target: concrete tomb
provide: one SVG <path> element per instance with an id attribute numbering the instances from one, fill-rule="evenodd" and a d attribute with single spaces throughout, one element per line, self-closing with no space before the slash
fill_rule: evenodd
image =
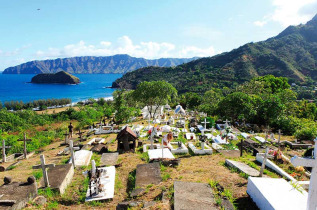
<path id="1" fill-rule="evenodd" d="M 168 148 L 164 148 L 162 149 L 158 149 L 148 150 L 148 153 L 150 161 L 151 161 L 159 159 L 175 159 L 175 158 L 171 152 Z"/>
<path id="2" fill-rule="evenodd" d="M 116 165 L 118 159 L 119 153 L 115 152 L 116 153 L 103 153 L 100 161 L 100 165 L 103 166 L 111 166 Z"/>
<path id="3" fill-rule="evenodd" d="M 170 142 L 169 145 L 169 146 L 174 149 L 171 149 L 171 151 L 173 154 L 187 154 L 188 152 L 188 148 L 181 142 Z M 173 146 L 174 144 L 176 147 L 176 148 Z"/>
<path id="4" fill-rule="evenodd" d="M 199 149 L 195 147 L 193 143 L 189 142 L 191 143 L 188 143 L 188 147 L 191 149 L 194 154 L 212 154 L 213 151 L 212 148 L 207 145 L 207 144 L 200 142 L 202 147 L 202 149 Z"/>
<path id="5" fill-rule="evenodd" d="M 78 165 L 79 167 L 82 166 L 88 166 L 90 162 L 90 160 L 92 156 L 92 152 L 87 150 L 79 150 L 81 151 L 76 151 L 74 155 L 74 160 L 76 168 Z M 71 160 L 69 161 L 72 161 L 72 157 Z"/>
<path id="6" fill-rule="evenodd" d="M 105 139 L 103 138 L 94 138 L 90 140 L 87 144 L 89 145 L 96 144 L 100 144 L 105 142 Z"/>
<path id="7" fill-rule="evenodd" d="M 162 181 L 160 169 L 160 164 L 157 162 L 154 163 L 142 164 L 137 165 L 136 172 L 136 179 L 135 184 L 136 188 L 141 188 L 145 187 L 150 184 L 158 184 Z"/>
<path id="8" fill-rule="evenodd" d="M 90 172 L 88 173 L 90 182 L 89 183 L 88 189 L 86 195 L 86 197 L 85 202 L 94 201 L 112 199 L 114 196 L 115 174 L 115 167 L 113 166 L 98 168 L 97 169 L 93 160 L 92 162 L 92 168 Z"/>
<path id="9" fill-rule="evenodd" d="M 219 209 L 216 205 L 214 197 L 212 191 L 211 187 L 207 184 L 203 183 L 183 182 L 179 181 L 175 181 L 174 184 L 174 209 L 177 210 L 187 210 L 191 209 L 200 210 L 214 210 Z"/>
<path id="10" fill-rule="evenodd" d="M 50 167 L 47 172 L 50 185 L 51 188 L 56 190 L 61 194 L 63 194 L 65 191 L 67 187 L 71 182 L 74 174 L 74 166 L 73 168 L 72 164 L 66 164 L 64 165 L 55 165 L 55 167 Z"/>
<path id="11" fill-rule="evenodd" d="M 185 135 L 187 140 L 196 140 L 196 135 L 193 133 L 186 133 Z"/>
<path id="12" fill-rule="evenodd" d="M 12 182 L 12 179 L 9 177 L 5 177 L 4 180 L 4 185 L 0 186 L 0 209 L 11 210 L 21 209 L 25 207 L 27 203 L 33 199 L 37 194 L 37 189 L 36 182 L 35 178 L 32 176 L 27 179 L 27 182 L 23 183 L 17 182 Z"/>
<path id="13" fill-rule="evenodd" d="M 280 178 L 271 178 L 253 177 L 249 177 L 248 179 L 247 192 L 252 199 L 260 209 L 271 210 L 306 210 L 307 202 L 307 192 L 300 187 L 296 189 L 289 183 L 285 180 Z"/>

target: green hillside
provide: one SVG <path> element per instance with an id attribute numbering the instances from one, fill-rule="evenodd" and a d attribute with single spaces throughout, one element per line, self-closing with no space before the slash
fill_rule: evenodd
<path id="1" fill-rule="evenodd" d="M 119 87 L 129 89 L 134 89 L 138 83 L 144 81 L 165 80 L 174 85 L 180 93 L 190 91 L 203 93 L 213 87 L 233 87 L 244 82 L 249 80 L 254 77 L 270 74 L 277 76 L 288 77 L 290 82 L 304 83 L 312 79 L 317 81 L 317 14 L 313 19 L 306 24 L 295 26 L 290 26 L 278 35 L 265 41 L 254 43 L 249 43 L 231 51 L 211 57 L 203 58 L 175 67 L 166 68 L 156 67 L 147 67 L 128 73 L 113 83 L 113 87 Z"/>

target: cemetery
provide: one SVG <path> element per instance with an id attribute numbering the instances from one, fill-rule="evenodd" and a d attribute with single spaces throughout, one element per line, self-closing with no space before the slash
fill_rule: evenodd
<path id="1" fill-rule="evenodd" d="M 317 182 L 316 171 L 312 150 L 314 142 L 296 142 L 294 138 L 264 127 L 258 132 L 243 130 L 228 120 L 218 120 L 218 124 L 210 120 L 205 113 L 189 112 L 181 106 L 171 107 L 159 106 L 157 115 L 145 108 L 142 114 L 131 122 L 114 125 L 117 129 L 111 124 L 113 115 L 106 120 L 106 125 L 97 125 L 98 121 L 75 132 L 71 138 L 63 129 L 57 139 L 39 149 L 31 151 L 29 147 L 36 137 L 22 133 L 17 140 L 20 146 L 18 152 L 11 152 L 13 146 L 12 142 L 3 138 L 1 146 L 2 153 L 1 176 L 5 179 L 0 187 L 0 210 L 8 206 L 12 209 L 36 208 L 34 202 L 45 197 L 46 201 L 39 205 L 43 208 L 92 208 L 97 207 L 108 209 L 222 209 L 304 209 L 316 207 L 313 185 Z M 12 193 L 15 188 L 19 189 L 19 194 Z M 85 136 L 86 132 L 93 131 L 92 135 Z"/>

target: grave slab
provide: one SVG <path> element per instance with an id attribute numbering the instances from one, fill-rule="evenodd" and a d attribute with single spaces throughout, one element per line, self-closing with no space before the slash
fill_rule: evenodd
<path id="1" fill-rule="evenodd" d="M 100 183 L 102 187 L 101 192 L 102 193 L 99 193 L 97 197 L 90 197 L 90 194 L 89 189 L 87 190 L 86 197 L 86 202 L 93 201 L 104 200 L 108 199 L 112 199 L 114 196 L 115 175 L 115 168 L 114 166 L 110 166 L 108 167 L 98 168 L 106 171 L 104 172 L 103 172 L 100 178 Z"/>
<path id="2" fill-rule="evenodd" d="M 74 166 L 73 168 L 72 164 L 66 164 L 64 165 L 55 165 L 55 167 L 50 167 L 48 170 L 48 177 L 50 185 L 50 186 L 52 189 L 56 189 L 60 194 L 63 194 L 65 191 L 67 187 L 71 182 L 74 174 Z"/>
<path id="3" fill-rule="evenodd" d="M 3 210 L 13 209 L 15 210 L 24 208 L 27 203 L 32 200 L 37 194 L 37 188 L 36 183 L 27 183 L 29 182 L 24 183 L 12 182 L 14 183 L 7 184 L 0 186 L 0 195 L 4 195 L 0 198 L 0 200 L 7 200 L 14 201 L 16 202 L 11 204 L 5 205 L 2 202 L 0 205 L 0 209 Z"/>
<path id="4" fill-rule="evenodd" d="M 215 136 L 217 137 L 212 137 L 212 139 L 215 143 L 220 144 L 227 144 L 229 143 L 225 140 L 227 139 L 222 139 L 220 135 Z"/>
<path id="5" fill-rule="evenodd" d="M 103 153 L 100 161 L 100 165 L 103 166 L 111 166 L 116 165 L 118 159 L 119 153 L 115 152 L 117 153 Z"/>
<path id="6" fill-rule="evenodd" d="M 183 182 L 179 181 L 175 181 L 174 184 L 174 209 L 177 210 L 188 210 L 192 209 L 199 210 L 214 210 L 219 208 L 215 205 L 214 197 L 211 188 L 208 184 L 202 183 Z"/>
<path id="7" fill-rule="evenodd" d="M 271 210 L 305 210 L 307 205 L 307 200 L 308 196 L 306 190 L 301 192 L 296 189 L 294 189 L 292 185 L 285 180 L 280 178 L 276 179 L 277 178 L 267 178 L 253 177 L 249 177 L 248 179 L 247 192 L 255 203 L 260 209 Z"/>
<path id="8" fill-rule="evenodd" d="M 90 160 L 92 156 L 92 152 L 87 150 L 79 150 L 81 151 L 76 151 L 75 154 L 75 163 L 76 167 L 79 166 L 88 166 L 90 162 Z M 70 162 L 71 164 L 71 159 Z"/>
<path id="9" fill-rule="evenodd" d="M 162 149 L 158 149 L 148 150 L 148 153 L 150 161 L 157 159 L 163 159 L 161 158 L 168 159 L 175 159 L 175 158 L 171 152 L 168 148 L 164 148 L 162 153 Z M 163 152 L 163 157 L 162 155 Z"/>
<path id="10" fill-rule="evenodd" d="M 213 152 L 212 148 L 210 147 L 209 147 L 206 143 L 204 147 L 205 147 L 204 151 L 203 149 L 198 149 L 192 144 L 194 143 L 188 143 L 188 147 L 192 150 L 194 154 L 202 154 L 200 155 L 207 154 L 212 154 Z"/>
<path id="11" fill-rule="evenodd" d="M 105 139 L 103 138 L 94 138 L 92 139 L 86 144 L 91 145 L 95 143 L 99 143 L 100 144 L 105 142 Z"/>
<path id="12" fill-rule="evenodd" d="M 179 148 L 174 149 L 172 145 L 178 145 L 178 142 L 171 142 L 169 143 L 170 145 L 173 149 L 171 149 L 171 152 L 174 154 L 187 154 L 188 152 L 188 148 L 182 143 L 181 142 L 181 147 Z"/>
<path id="13" fill-rule="evenodd" d="M 237 158 L 235 157 L 240 157 L 240 151 L 238 150 L 226 150 L 220 149 L 216 151 L 222 154 L 226 157 Z"/>
<path id="14" fill-rule="evenodd" d="M 259 171 L 258 171 L 255 169 L 251 167 L 244 163 L 240 162 L 227 159 L 226 159 L 225 163 L 231 167 L 237 168 L 240 171 L 250 176 L 255 176 L 255 177 L 259 176 Z"/>
<path id="15" fill-rule="evenodd" d="M 150 150 L 151 146 L 151 144 L 144 144 L 143 147 L 143 152 L 148 152 L 146 151 Z M 159 144 L 153 144 L 154 149 L 160 149 L 161 147 L 161 145 Z"/>
<path id="16" fill-rule="evenodd" d="M 156 163 L 142 164 L 137 165 L 136 172 L 136 178 L 135 185 L 137 188 L 141 188 L 145 187 L 150 184 L 158 184 L 162 181 L 160 169 L 160 165 L 158 162 L 154 162 Z"/>
<path id="17" fill-rule="evenodd" d="M 186 133 L 185 135 L 187 140 L 196 140 L 196 135 L 193 133 Z"/>

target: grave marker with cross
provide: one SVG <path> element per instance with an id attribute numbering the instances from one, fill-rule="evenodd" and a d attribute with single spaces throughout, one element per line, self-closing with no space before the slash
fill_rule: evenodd
<path id="1" fill-rule="evenodd" d="M 66 133 L 62 134 L 65 136 L 65 146 L 67 143 L 67 139 L 68 141 L 69 132 L 68 134 L 66 129 Z"/>
<path id="2" fill-rule="evenodd" d="M 292 159 L 291 157 L 291 162 L 295 167 L 299 166 L 312 167 L 311 175 L 310 180 L 308 195 L 307 206 L 306 210 L 316 210 L 317 206 L 317 161 L 317 157 L 316 159 L 317 153 L 317 138 L 313 141 L 315 142 L 314 153 L 314 158 L 300 158 L 296 156 L 295 155 Z"/>
<path id="3" fill-rule="evenodd" d="M 31 168 L 36 169 L 42 169 L 43 173 L 43 176 L 45 187 L 49 187 L 50 186 L 47 172 L 47 168 L 51 167 L 55 167 L 55 164 L 45 164 L 45 158 L 43 154 L 41 155 L 40 156 L 41 164 L 39 165 L 34 166 Z"/>
<path id="4" fill-rule="evenodd" d="M 73 146 L 73 142 L 71 139 L 69 142 L 69 148 L 71 156 L 72 163 L 74 168 L 76 167 L 75 162 L 75 158 L 74 151 L 76 150 L 80 150 L 80 148 L 79 147 L 75 147 Z"/>
<path id="5" fill-rule="evenodd" d="M 6 156 L 5 149 L 8 148 L 8 149 L 12 147 L 10 146 L 5 146 L 5 140 L 3 140 L 2 143 L 2 147 L 0 147 L 2 150 L 2 161 L 3 163 L 6 162 Z"/>
<path id="6" fill-rule="evenodd" d="M 206 118 L 205 118 L 203 122 L 200 123 L 204 124 L 204 128 L 206 131 L 207 128 L 206 127 L 209 122 L 208 122 Z"/>
<path id="7" fill-rule="evenodd" d="M 85 133 L 80 131 L 82 130 L 79 129 L 78 133 L 75 134 L 79 135 L 79 141 L 83 141 L 82 137 L 82 133 L 83 134 Z"/>
<path id="8" fill-rule="evenodd" d="M 33 141 L 31 139 L 27 139 L 26 136 L 25 132 L 24 134 L 24 138 L 22 139 L 16 140 L 19 141 L 23 141 L 24 143 L 24 157 L 26 160 L 27 156 L 27 151 L 26 142 L 29 141 Z"/>
<path id="9" fill-rule="evenodd" d="M 225 124 L 225 128 L 226 128 L 230 125 L 227 123 L 231 122 L 226 119 Z"/>

